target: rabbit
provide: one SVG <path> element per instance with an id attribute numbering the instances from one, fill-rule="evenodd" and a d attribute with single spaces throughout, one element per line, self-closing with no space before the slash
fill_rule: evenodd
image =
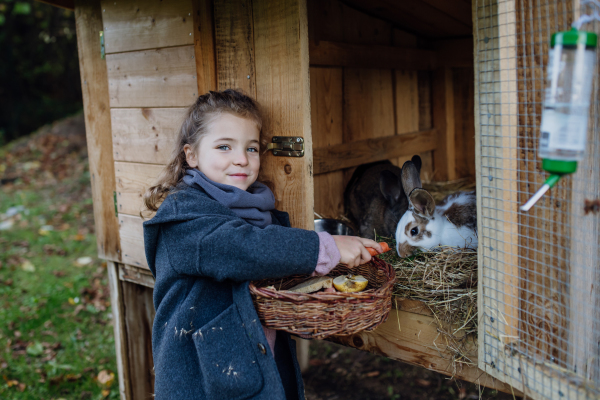
<path id="1" fill-rule="evenodd" d="M 359 236 L 375 240 L 375 234 L 386 237 L 393 237 L 398 221 L 408 208 L 408 199 L 403 190 L 401 179 L 401 169 L 388 161 L 389 160 L 360 165 L 353 174 L 344 192 L 344 202 L 345 214 L 357 227 Z M 413 167 L 419 172 L 422 164 L 420 156 L 414 156 L 412 160 Z"/>
<path id="2" fill-rule="evenodd" d="M 410 256 L 417 249 L 430 249 L 439 246 L 467 247 L 476 249 L 478 244 L 476 196 L 475 192 L 456 192 L 445 197 L 437 206 L 431 194 L 421 187 L 421 181 L 419 175 L 420 169 L 409 161 L 403 165 L 401 178 L 403 189 L 406 194 L 409 205 L 407 210 L 401 218 L 395 233 L 398 256 L 403 257 Z"/>

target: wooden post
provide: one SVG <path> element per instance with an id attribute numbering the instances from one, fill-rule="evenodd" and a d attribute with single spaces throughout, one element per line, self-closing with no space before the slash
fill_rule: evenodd
<path id="1" fill-rule="evenodd" d="M 117 264 L 107 261 L 108 280 L 110 292 L 111 307 L 112 311 L 116 355 L 117 357 L 117 369 L 118 375 L 120 396 L 122 400 L 127 400 L 132 398 L 130 384 L 128 350 L 127 331 L 125 325 L 125 319 L 123 297 Z"/>
<path id="2" fill-rule="evenodd" d="M 434 172 L 434 180 L 456 180 L 455 151 L 454 95 L 452 70 L 449 68 L 443 68 L 435 71 L 433 81 L 433 123 L 434 127 L 438 132 L 438 148 L 433 152 Z"/>
<path id="3" fill-rule="evenodd" d="M 116 187 L 114 170 L 108 83 L 106 61 L 101 58 L 100 47 L 100 33 L 103 29 L 100 0 L 76 0 L 75 5 L 75 13 L 80 70 L 90 174 L 93 201 L 95 228 L 99 258 L 120 261 L 121 257 L 120 247 L 119 228 L 114 202 L 114 192 Z"/>

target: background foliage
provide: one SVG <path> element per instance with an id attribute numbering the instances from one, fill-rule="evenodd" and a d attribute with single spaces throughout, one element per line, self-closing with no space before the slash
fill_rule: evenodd
<path id="1" fill-rule="evenodd" d="M 74 16 L 73 12 L 30 0 L 22 1 L 0 0 L 0 145 L 30 133 L 45 124 L 65 116 L 78 112 L 82 107 L 81 90 Z"/>

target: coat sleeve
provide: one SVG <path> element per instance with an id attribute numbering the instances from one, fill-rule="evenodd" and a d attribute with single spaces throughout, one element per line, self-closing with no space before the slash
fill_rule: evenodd
<path id="1" fill-rule="evenodd" d="M 162 225 L 162 232 L 167 246 L 170 263 L 177 272 L 184 275 L 210 277 L 218 281 L 228 280 L 243 281 L 283 277 L 295 274 L 311 274 L 315 270 L 319 252 L 319 239 L 316 232 L 274 225 L 261 229 L 234 217 L 216 215 L 214 216 L 203 216 L 192 220 Z"/>

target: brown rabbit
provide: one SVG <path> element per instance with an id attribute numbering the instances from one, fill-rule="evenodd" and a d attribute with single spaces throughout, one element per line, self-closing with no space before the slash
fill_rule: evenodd
<path id="1" fill-rule="evenodd" d="M 345 214 L 357 226 L 359 236 L 374 239 L 376 233 L 381 236 L 390 237 L 395 233 L 398 222 L 408 208 L 408 199 L 403 189 L 401 181 L 401 168 L 394 166 L 389 160 L 360 165 L 353 174 L 345 190 L 344 199 Z M 420 156 L 414 156 L 411 162 L 420 172 L 421 164 Z"/>

